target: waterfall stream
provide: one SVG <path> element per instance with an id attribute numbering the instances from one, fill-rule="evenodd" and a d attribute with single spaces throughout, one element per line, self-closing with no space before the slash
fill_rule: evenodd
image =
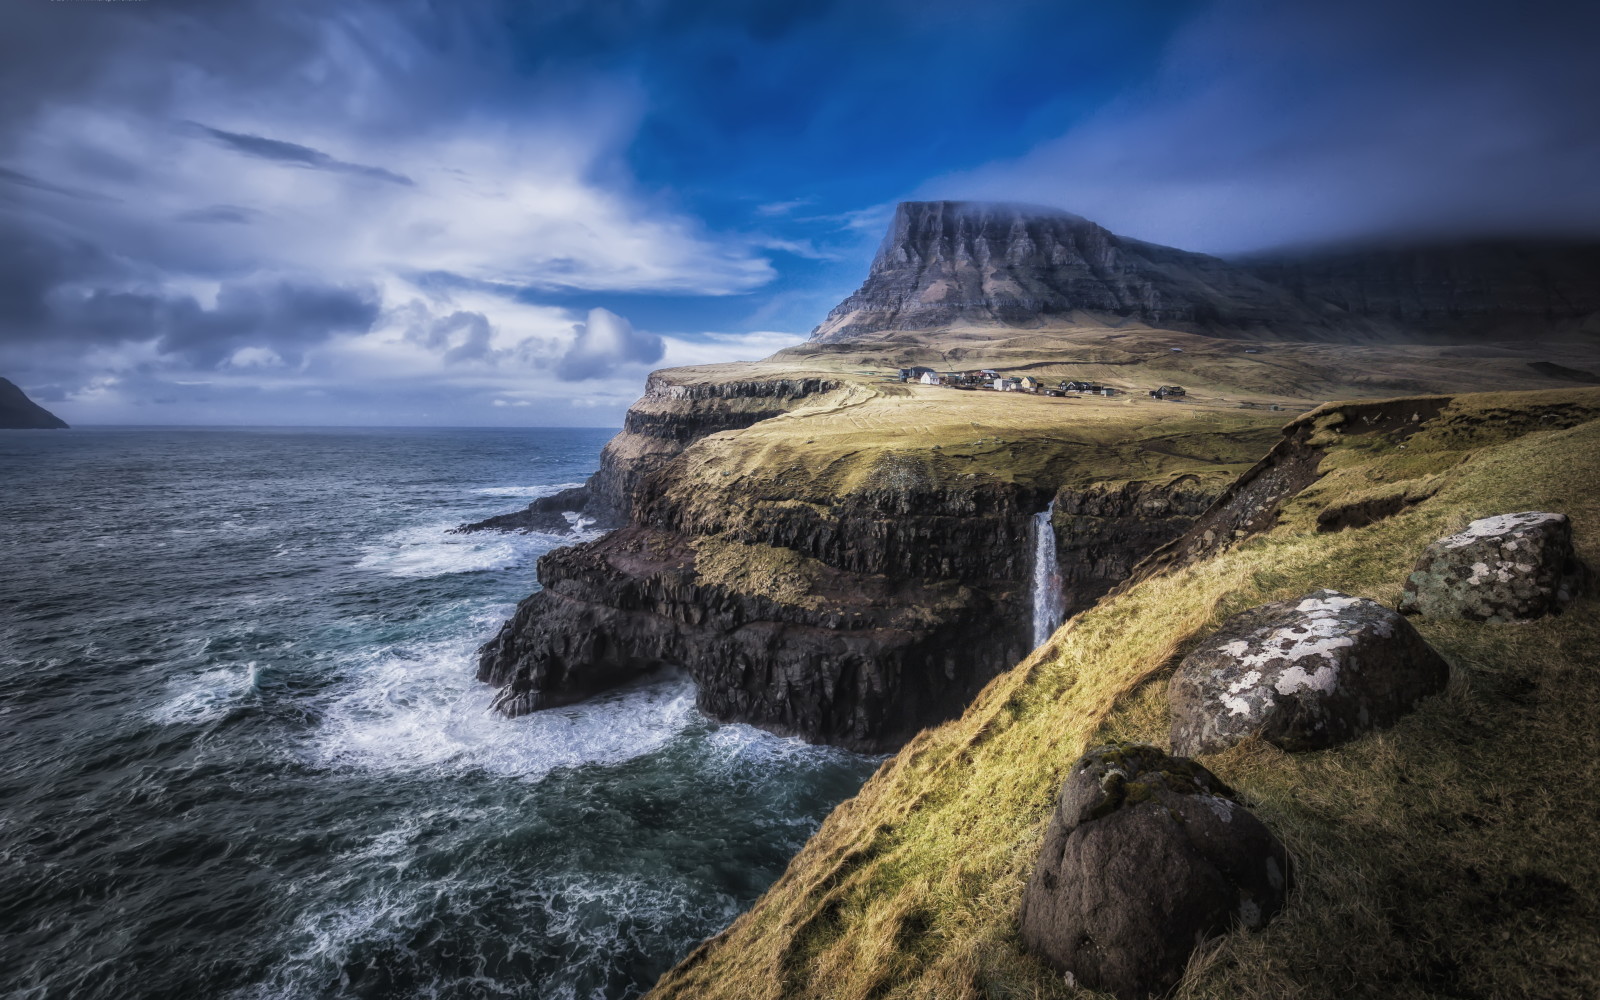
<path id="1" fill-rule="evenodd" d="M 1060 575 L 1057 561 L 1056 540 L 1052 521 L 1054 504 L 1053 500 L 1046 509 L 1035 516 L 1032 594 L 1033 640 L 1035 648 L 1047 641 L 1061 623 L 1063 607 Z"/>

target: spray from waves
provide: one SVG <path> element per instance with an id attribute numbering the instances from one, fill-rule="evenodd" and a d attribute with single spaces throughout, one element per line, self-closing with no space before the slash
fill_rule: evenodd
<path id="1" fill-rule="evenodd" d="M 197 675 L 173 680 L 168 686 L 169 697 L 150 714 L 153 721 L 162 725 L 199 725 L 221 720 L 233 711 L 250 703 L 259 693 L 260 672 L 256 663 L 250 662 L 207 670 Z"/>
<path id="2" fill-rule="evenodd" d="M 316 766 L 370 770 L 445 769 L 458 772 L 478 770 L 501 776 L 536 779 L 558 768 L 588 764 L 615 764 L 656 751 L 685 729 L 703 721 L 695 709 L 693 684 L 677 675 L 567 707 L 509 721 L 489 710 L 494 690 L 474 680 L 475 638 L 456 638 L 428 643 L 402 644 L 359 655 L 349 666 L 348 685 L 322 713 L 322 723 L 308 754 Z"/>
<path id="3" fill-rule="evenodd" d="M 521 497 L 536 499 L 553 495 L 567 489 L 581 487 L 583 483 L 571 482 L 567 483 L 521 486 L 504 486 L 483 488 L 472 490 L 475 494 L 492 496 Z"/>
<path id="4" fill-rule="evenodd" d="M 542 533 L 478 532 L 470 534 L 454 534 L 451 530 L 459 526 L 459 521 L 447 521 L 400 529 L 389 533 L 364 548 L 356 567 L 399 577 L 432 577 L 453 574 L 504 570 L 526 565 L 557 546 L 590 540 L 598 534 L 585 530 L 559 535 Z"/>

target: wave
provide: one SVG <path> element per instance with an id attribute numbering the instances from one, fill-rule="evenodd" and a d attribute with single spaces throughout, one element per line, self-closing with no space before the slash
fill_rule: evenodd
<path id="1" fill-rule="evenodd" d="M 361 655 L 351 662 L 346 689 L 322 712 L 322 723 L 310 749 L 311 762 L 319 766 L 373 770 L 479 770 L 502 776 L 536 779 L 562 767 L 618 763 L 659 750 L 681 732 L 705 721 L 694 708 L 694 687 L 686 678 L 675 676 L 571 706 L 510 720 L 490 711 L 494 689 L 474 679 L 475 640 L 455 640 L 397 646 Z"/>
<path id="2" fill-rule="evenodd" d="M 567 489 L 580 487 L 585 484 L 578 482 L 570 482 L 550 485 L 506 486 L 483 488 L 472 490 L 474 494 L 493 496 L 523 497 L 535 499 L 553 495 Z"/>
<path id="3" fill-rule="evenodd" d="M 586 538 L 576 534 L 567 536 L 539 533 L 478 532 L 470 534 L 453 534 L 451 530 L 459 526 L 459 520 L 399 529 L 383 536 L 376 543 L 363 547 L 363 556 L 355 563 L 358 568 L 382 572 L 390 576 L 415 578 L 509 569 L 528 564 L 553 548 Z"/>
<path id="4" fill-rule="evenodd" d="M 255 662 L 210 669 L 197 675 L 172 680 L 167 687 L 171 697 L 156 708 L 151 717 L 156 723 L 164 725 L 196 725 L 219 721 L 251 701 L 259 692 L 260 672 Z"/>

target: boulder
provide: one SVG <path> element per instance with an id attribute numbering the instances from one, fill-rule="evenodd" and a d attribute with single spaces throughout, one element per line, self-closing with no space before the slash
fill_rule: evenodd
<path id="1" fill-rule="evenodd" d="M 1376 602 L 1325 589 L 1295 599 L 1266 604 L 1235 615 L 1189 653 L 1170 682 L 1171 740 L 1174 753 L 1195 754 L 1220 750 L 1255 735 L 1289 751 L 1319 749 L 1347 741 L 1367 731 L 1392 725 L 1422 698 L 1445 688 L 1449 667 L 1402 616 Z"/>
<path id="2" fill-rule="evenodd" d="M 1584 573 L 1572 543 L 1570 522 L 1566 514 L 1529 511 L 1484 518 L 1471 522 L 1463 532 L 1431 542 L 1406 581 L 1400 609 L 1404 613 L 1502 623 L 1532 619 L 1560 611 L 1580 591 Z"/>
<path id="3" fill-rule="evenodd" d="M 1037 864 L 1024 891 L 1020 918 L 1022 939 L 1031 951 L 1081 985 L 1127 998 L 1164 993 L 1180 980 L 1190 954 L 1198 944 L 1237 925 L 1258 930 L 1284 905 L 1290 865 L 1284 847 L 1223 782 L 1193 760 L 1173 757 L 1152 746 L 1119 744 L 1092 749 L 1075 763 L 1062 786 Z"/>

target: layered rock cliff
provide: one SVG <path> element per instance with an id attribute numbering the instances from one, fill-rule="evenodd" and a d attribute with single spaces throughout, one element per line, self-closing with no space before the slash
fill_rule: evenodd
<path id="1" fill-rule="evenodd" d="M 1063 593 L 1070 612 L 1086 606 L 1122 578 L 1136 559 L 1182 532 L 1233 474 L 1226 463 L 1256 452 L 1254 439 L 1223 447 L 1210 459 L 1175 458 L 1136 480 L 1094 472 L 1093 460 L 1122 461 L 1076 440 L 1042 434 L 1028 442 L 950 441 L 925 428 L 914 444 L 859 447 L 822 439 L 827 432 L 870 421 L 870 412 L 905 402 L 866 385 L 813 378 L 704 382 L 702 372 L 658 372 L 591 482 L 592 497 L 626 512 L 627 525 L 599 539 L 557 550 L 539 560 L 540 591 L 528 598 L 481 652 L 479 678 L 501 688 L 496 707 L 512 715 L 569 703 L 665 668 L 683 669 L 697 681 L 699 707 L 710 716 L 863 750 L 893 749 L 924 726 L 958 714 L 984 683 L 1029 650 L 1034 515 L 1054 498 Z M 753 413 L 782 413 L 756 425 Z"/>
<path id="2" fill-rule="evenodd" d="M 829 343 L 955 326 L 1034 326 L 1084 319 L 1099 322 L 1136 321 L 1153 327 L 1236 337 L 1390 342 L 1499 338 L 1556 332 L 1600 334 L 1600 244 L 1548 239 L 1365 245 L 1286 252 L 1227 260 L 1123 237 L 1072 214 L 1039 206 L 942 201 L 901 203 L 861 288 L 834 309 L 812 333 L 814 342 Z"/>

